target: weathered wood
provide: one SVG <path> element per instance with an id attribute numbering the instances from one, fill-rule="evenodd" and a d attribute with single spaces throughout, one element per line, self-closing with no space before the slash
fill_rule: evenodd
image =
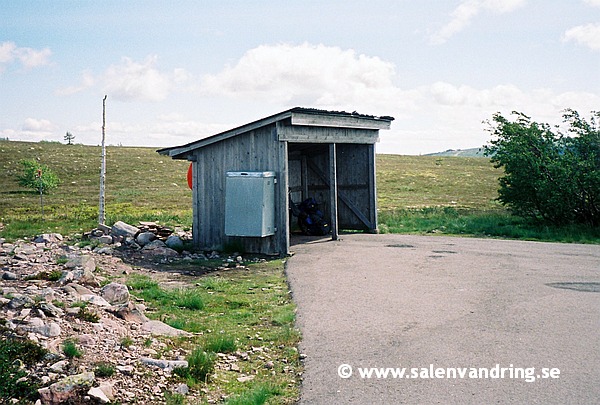
<path id="1" fill-rule="evenodd" d="M 368 164 L 369 186 L 369 208 L 371 223 L 370 232 L 377 233 L 378 231 L 377 204 L 376 174 L 376 149 L 374 144 L 369 146 L 369 160 Z"/>
<path id="2" fill-rule="evenodd" d="M 379 139 L 377 130 L 369 129 L 339 128 L 334 128 L 302 126 L 283 126 L 282 124 L 281 129 L 278 133 L 280 141 L 287 141 L 297 143 L 322 143 L 326 144 L 333 143 L 350 143 L 361 144 L 376 143 Z"/>
<path id="3" fill-rule="evenodd" d="M 309 195 L 308 180 L 308 169 L 307 158 L 304 154 L 301 158 L 301 180 L 302 200 L 303 200 L 307 199 Z"/>
<path id="4" fill-rule="evenodd" d="M 107 95 L 105 95 L 103 99 L 102 127 L 101 154 L 101 166 L 100 181 L 99 204 L 99 217 L 98 222 L 101 226 L 105 224 L 105 189 L 106 167 L 106 158 L 105 135 L 106 104 Z M 42 209 L 42 217 L 43 215 L 43 207 Z M 42 194 L 40 190 L 40 196 Z"/>
<path id="5" fill-rule="evenodd" d="M 371 225 L 370 221 L 350 199 L 346 197 L 346 195 L 337 188 L 337 196 L 364 224 L 365 226 L 370 227 Z M 313 163 L 309 161 L 309 166 L 313 172 L 319 176 L 329 187 L 331 191 L 331 185 L 325 174 L 322 173 L 317 166 Z"/>
<path id="6" fill-rule="evenodd" d="M 228 244 L 240 242 L 246 251 L 267 254 L 274 254 L 279 253 L 280 249 L 277 244 L 275 235 L 262 238 L 234 238 L 226 236 L 224 231 L 225 217 L 225 179 L 227 171 L 274 171 L 279 173 L 279 150 L 275 147 L 278 143 L 273 143 L 273 132 L 274 124 L 210 145 L 196 151 L 197 179 L 198 189 L 196 193 L 196 199 L 194 213 L 194 220 L 196 225 L 194 239 L 196 246 L 205 250 L 221 250 Z"/>
<path id="7" fill-rule="evenodd" d="M 332 239 L 337 241 L 338 237 L 338 231 L 337 198 L 338 194 L 337 189 L 337 181 L 336 158 L 336 143 L 329 144 L 329 178 L 328 180 L 330 188 L 330 200 L 331 222 L 330 226 L 331 226 Z"/>
<path id="8" fill-rule="evenodd" d="M 288 180 L 289 176 L 288 171 L 288 146 L 287 142 L 277 142 L 278 150 L 278 174 L 276 188 L 277 192 L 276 197 L 276 223 L 277 229 L 275 234 L 276 240 L 275 248 L 280 255 L 285 255 L 289 254 L 290 238 L 289 232 L 290 226 L 289 219 L 289 200 L 288 189 L 289 185 Z"/>
<path id="9" fill-rule="evenodd" d="M 313 114 L 309 113 L 296 112 L 292 114 L 291 121 L 292 125 L 301 125 L 325 127 L 348 128 L 379 129 L 389 129 L 391 122 L 387 120 L 383 120 L 374 118 L 372 119 L 361 116 L 352 116 Z"/>

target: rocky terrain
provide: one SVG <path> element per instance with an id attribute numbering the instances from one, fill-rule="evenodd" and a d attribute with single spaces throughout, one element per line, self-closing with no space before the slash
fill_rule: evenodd
<path id="1" fill-rule="evenodd" d="M 202 396 L 202 392 L 194 392 L 179 379 L 173 377 L 173 370 L 178 367 L 187 367 L 184 351 L 175 347 L 171 342 L 172 337 L 189 334 L 146 316 L 148 310 L 142 300 L 130 295 L 127 286 L 117 281 L 135 272 L 154 272 L 161 284 L 178 283 L 177 275 L 133 267 L 122 260 L 118 255 L 147 260 L 150 265 L 175 259 L 183 261 L 202 260 L 206 255 L 181 252 L 184 246 L 182 238 L 176 235 L 167 236 L 154 229 L 144 231 L 123 223 L 118 223 L 111 228 L 94 230 L 86 236 L 92 243 L 82 247 L 66 243 L 60 234 L 44 234 L 30 241 L 21 240 L 10 244 L 0 238 L 0 322 L 4 323 L 4 333 L 27 337 L 49 351 L 42 362 L 27 370 L 28 378 L 35 378 L 41 381 L 37 403 L 45 404 L 68 403 L 164 403 L 166 395 L 173 393 L 188 397 L 191 401 Z M 65 356 L 65 345 L 71 342 L 79 349 L 79 356 Z M 248 353 L 237 353 L 221 359 L 226 364 L 253 354 Z"/>

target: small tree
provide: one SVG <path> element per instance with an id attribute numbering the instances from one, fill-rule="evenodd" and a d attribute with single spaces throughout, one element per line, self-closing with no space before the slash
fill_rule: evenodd
<path id="1" fill-rule="evenodd" d="M 498 114 L 494 114 L 490 132 L 496 137 L 485 147 L 485 151 L 497 168 L 503 167 L 505 174 L 499 180 L 500 185 L 498 200 L 509 208 L 515 215 L 544 220 L 555 224 L 582 223 L 594 226 L 600 225 L 600 113 L 592 113 L 592 120 L 588 122 L 575 111 L 567 109 L 563 116 L 564 122 L 568 124 L 570 136 L 563 134 L 557 130 L 553 131 L 549 125 L 536 123 L 524 114 L 515 112 L 516 119 L 511 121 Z"/>
<path id="2" fill-rule="evenodd" d="M 67 143 L 67 145 L 72 145 L 75 138 L 75 136 L 69 132 L 66 132 L 64 139 Z"/>
<path id="3" fill-rule="evenodd" d="M 57 175 L 46 166 L 33 159 L 19 161 L 22 166 L 22 172 L 18 177 L 18 181 L 21 186 L 33 189 L 41 193 L 48 193 L 48 191 L 55 188 L 59 185 L 60 181 Z"/>

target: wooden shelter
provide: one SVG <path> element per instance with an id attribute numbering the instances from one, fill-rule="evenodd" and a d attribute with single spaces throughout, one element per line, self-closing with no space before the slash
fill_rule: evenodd
<path id="1" fill-rule="evenodd" d="M 378 117 L 353 113 L 329 111 L 297 107 L 185 145 L 161 149 L 157 152 L 178 159 L 186 159 L 192 162 L 193 184 L 193 234 L 195 247 L 205 250 L 219 250 L 229 246 L 238 246 L 247 252 L 284 255 L 289 253 L 291 231 L 294 221 L 289 209 L 291 201 L 298 203 L 309 197 L 315 197 L 330 223 L 333 239 L 337 239 L 339 228 L 377 232 L 377 213 L 375 159 L 375 144 L 379 139 L 379 129 L 390 129 L 392 117 Z M 265 216 L 259 233 L 226 231 L 226 227 L 252 220 L 249 216 Z M 264 226 L 265 220 L 274 226 Z M 255 193 L 259 194 L 257 205 Z"/>

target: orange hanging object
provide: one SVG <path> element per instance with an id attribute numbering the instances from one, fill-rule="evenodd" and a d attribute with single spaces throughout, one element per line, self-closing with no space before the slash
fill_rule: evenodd
<path id="1" fill-rule="evenodd" d="M 192 171 L 193 163 L 190 163 L 187 174 L 187 181 L 189 188 L 193 190 L 193 173 Z"/>

